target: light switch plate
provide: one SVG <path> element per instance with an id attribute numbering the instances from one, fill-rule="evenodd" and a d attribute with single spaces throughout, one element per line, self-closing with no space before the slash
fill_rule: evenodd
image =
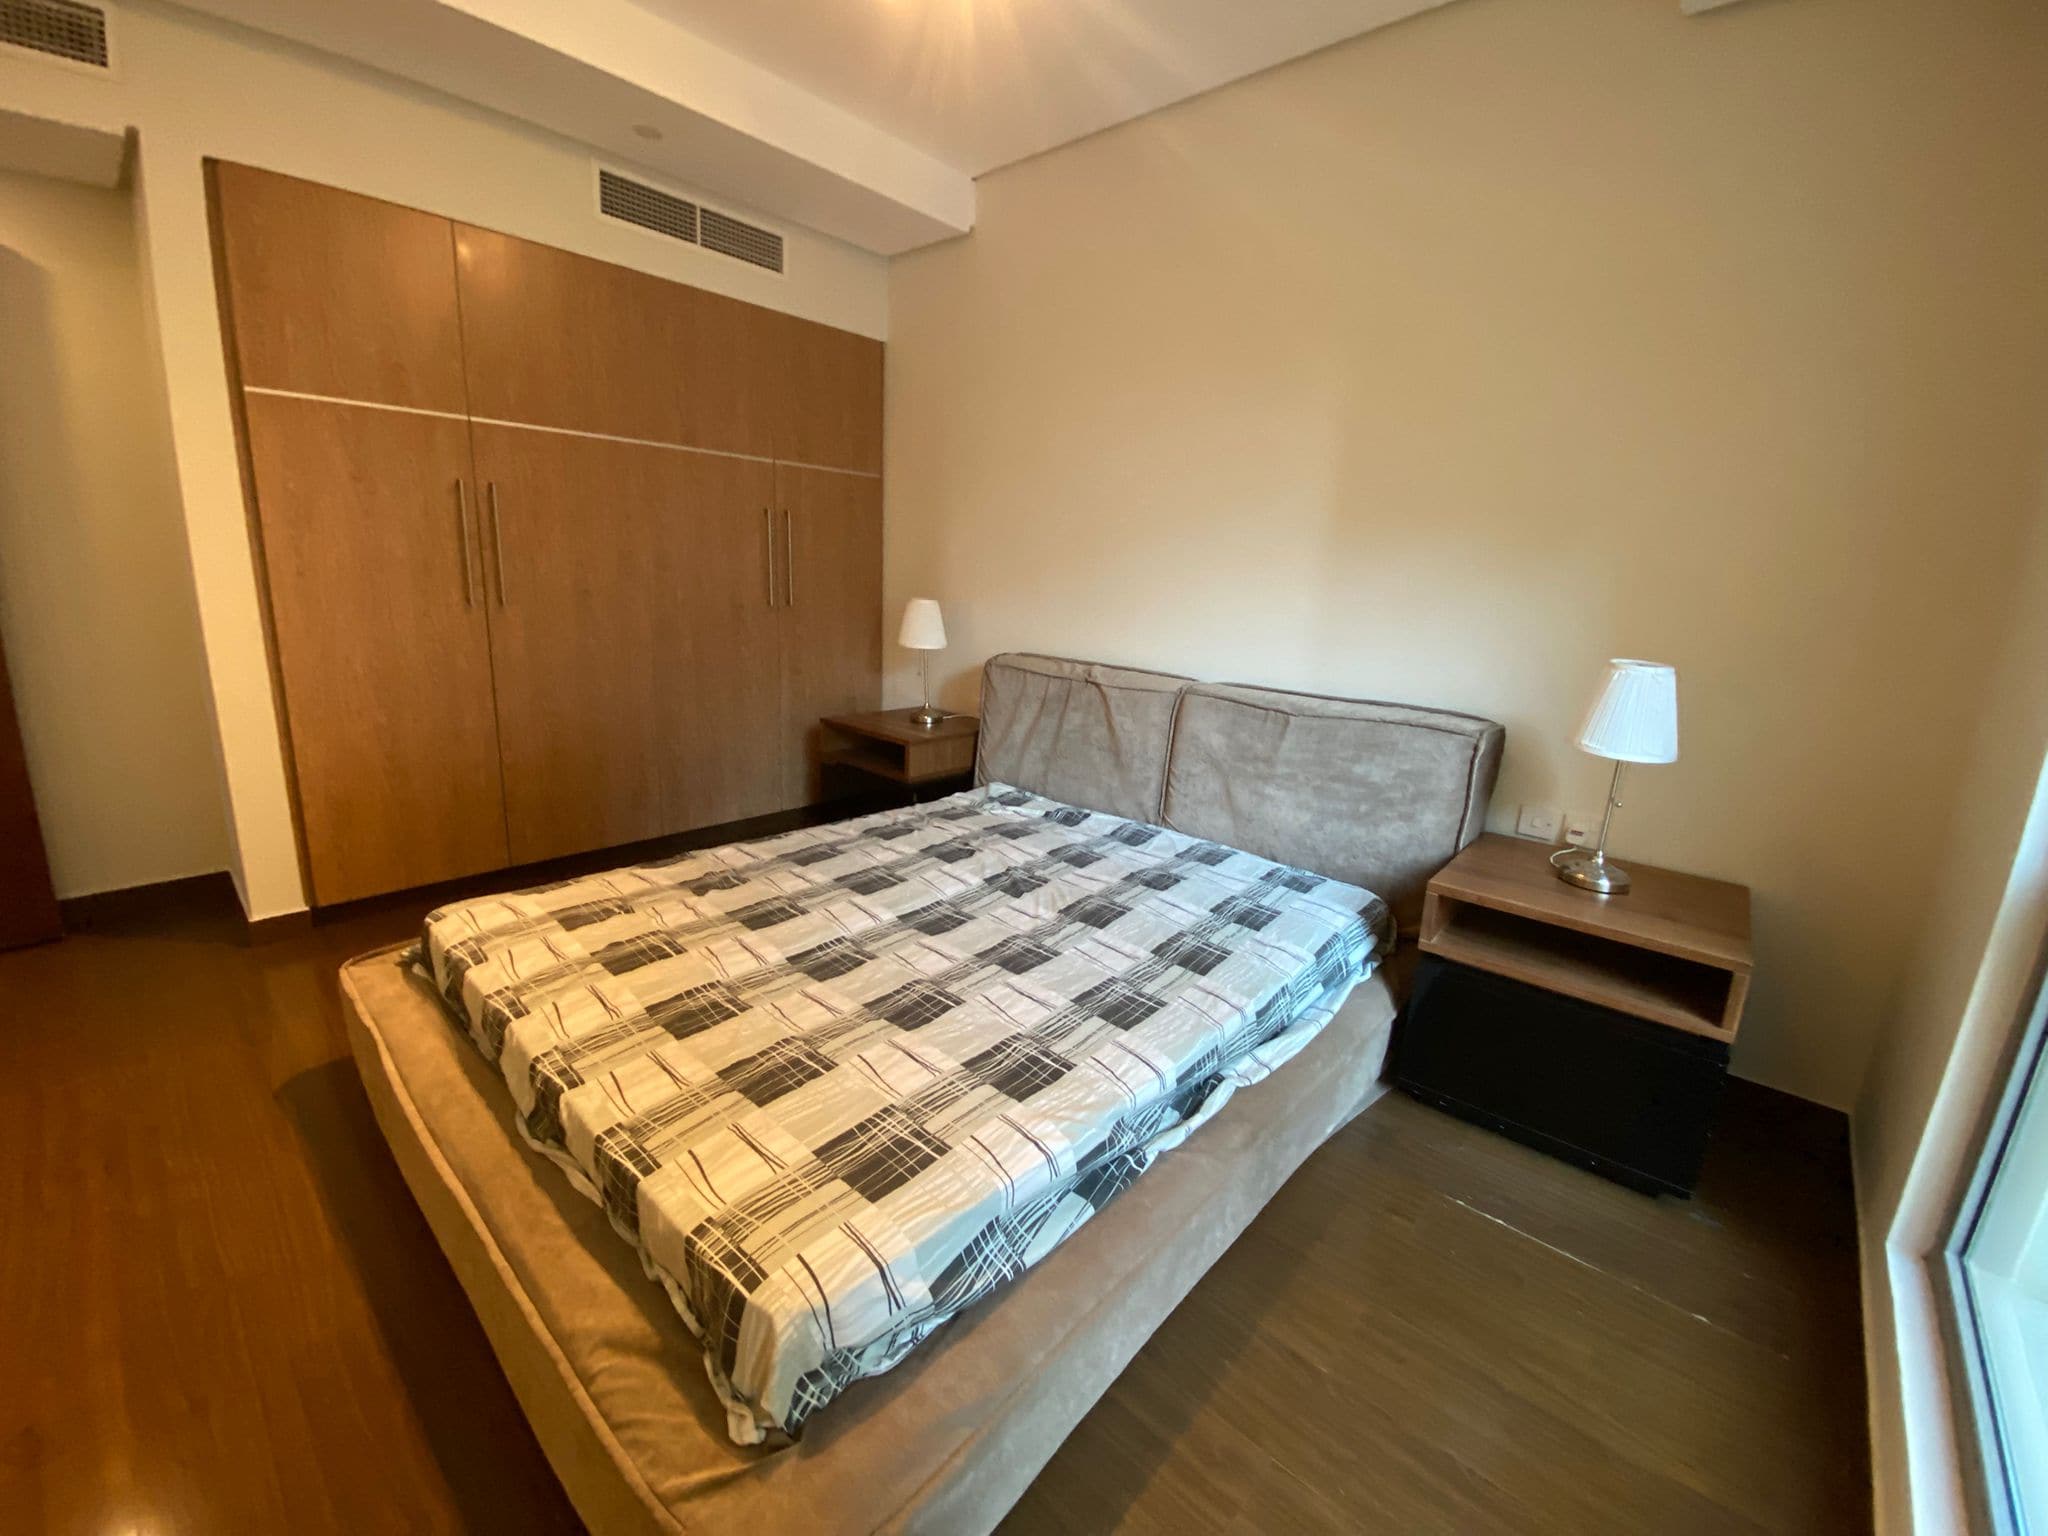
<path id="1" fill-rule="evenodd" d="M 1581 847 L 1591 847 L 1597 840 L 1599 819 L 1597 815 L 1581 812 L 1567 812 L 1564 817 L 1562 830 L 1564 842 Z"/>
<path id="2" fill-rule="evenodd" d="M 1518 836 L 1550 842 L 1557 842 L 1562 822 L 1562 813 L 1556 808 L 1524 804 L 1520 807 L 1516 828 Z"/>

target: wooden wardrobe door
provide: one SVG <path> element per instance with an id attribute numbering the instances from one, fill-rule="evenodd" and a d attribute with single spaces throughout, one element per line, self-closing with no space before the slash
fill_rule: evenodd
<path id="1" fill-rule="evenodd" d="M 224 266 L 235 356 L 242 385 L 463 413 L 466 409 L 451 223 L 435 215 L 246 166 L 218 161 L 210 166 L 220 255 Z"/>
<path id="2" fill-rule="evenodd" d="M 472 522 L 464 521 L 458 486 L 472 487 L 468 423 L 459 419 L 253 394 L 246 401 L 249 450 L 280 679 L 314 903 L 330 904 L 503 866 L 507 854 L 486 616 Z"/>
<path id="3" fill-rule="evenodd" d="M 484 486 L 484 540 L 490 559 L 491 638 L 510 853 L 516 864 L 643 839 L 670 830 L 664 804 L 665 693 L 681 684 L 685 663 L 666 615 L 678 599 L 668 587 L 663 516 L 678 496 L 680 454 L 673 450 L 477 422 L 473 427 L 477 472 Z"/>
<path id="4" fill-rule="evenodd" d="M 763 322 L 782 386 L 777 397 L 775 458 L 799 464 L 858 470 L 877 475 L 882 470 L 884 346 L 880 341 L 788 315 L 774 314 Z"/>
<path id="5" fill-rule="evenodd" d="M 788 805 L 782 768 L 783 736 L 780 647 L 781 572 L 772 465 L 706 454 L 673 454 L 690 488 L 671 511 L 670 526 L 677 563 L 671 610 L 682 638 L 679 648 L 687 661 L 670 692 L 675 734 L 668 753 L 670 822 L 677 829 L 708 826 L 773 812 Z"/>
<path id="6" fill-rule="evenodd" d="M 877 709 L 881 692 L 881 614 L 882 504 L 880 479 L 871 476 L 777 465 L 778 525 L 783 536 L 779 577 L 783 583 L 782 644 L 784 787 L 789 804 L 811 804 L 821 797 L 817 755 L 820 716 Z"/>

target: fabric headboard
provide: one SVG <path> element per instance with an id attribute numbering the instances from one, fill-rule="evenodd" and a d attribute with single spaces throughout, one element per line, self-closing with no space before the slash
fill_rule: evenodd
<path id="1" fill-rule="evenodd" d="M 1229 685 L 1056 658 L 1012 654 L 993 657 L 984 668 L 978 780 L 1007 782 L 1063 801 L 1168 827 L 1367 887 L 1387 900 L 1405 931 L 1414 931 L 1428 879 L 1482 830 L 1504 743 L 1504 728 L 1490 720 L 1451 711 Z"/>
<path id="2" fill-rule="evenodd" d="M 1151 824 L 1158 823 L 1175 704 L 1192 678 L 1024 653 L 1008 653 L 991 658 L 984 666 L 976 770 L 977 782 L 999 781 L 1075 805 Z"/>
<path id="3" fill-rule="evenodd" d="M 1160 825 L 1369 888 L 1388 902 L 1405 933 L 1415 931 L 1427 881 L 1482 830 L 1502 751 L 1505 729 L 1492 721 L 1448 711 L 1234 686 L 1195 684 L 1183 695 L 1170 747 Z"/>

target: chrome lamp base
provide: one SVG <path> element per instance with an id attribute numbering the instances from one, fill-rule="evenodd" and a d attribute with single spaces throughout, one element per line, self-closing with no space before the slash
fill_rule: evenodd
<path id="1" fill-rule="evenodd" d="M 1614 810 L 1621 804 L 1619 796 L 1623 762 L 1616 760 L 1597 843 L 1591 850 L 1573 850 L 1567 857 L 1563 849 L 1552 856 L 1551 863 L 1558 878 L 1578 888 L 1603 896 L 1627 893 L 1632 880 L 1626 870 L 1607 861 L 1605 849 Z"/>
<path id="2" fill-rule="evenodd" d="M 1630 874 L 1621 867 L 1607 862 L 1602 852 L 1594 851 L 1554 865 L 1558 878 L 1579 888 L 1603 895 L 1620 894 L 1628 891 L 1631 884 Z"/>
<path id="3" fill-rule="evenodd" d="M 908 717 L 911 724 L 926 729 L 934 728 L 946 718 L 945 712 L 936 708 L 931 701 L 930 674 L 930 649 L 920 649 L 919 654 L 921 673 L 923 704 L 909 713 Z"/>

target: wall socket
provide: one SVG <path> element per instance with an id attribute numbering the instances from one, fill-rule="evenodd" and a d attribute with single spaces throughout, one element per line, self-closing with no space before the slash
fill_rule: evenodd
<path id="1" fill-rule="evenodd" d="M 1580 847 L 1592 847 L 1597 840 L 1600 820 L 1598 813 L 1566 812 L 1563 823 L 1563 839 L 1568 844 Z"/>
<path id="2" fill-rule="evenodd" d="M 1556 808 L 1524 804 L 1520 807 L 1516 827 L 1517 834 L 1523 837 L 1555 843 L 1558 839 L 1564 814 Z"/>

